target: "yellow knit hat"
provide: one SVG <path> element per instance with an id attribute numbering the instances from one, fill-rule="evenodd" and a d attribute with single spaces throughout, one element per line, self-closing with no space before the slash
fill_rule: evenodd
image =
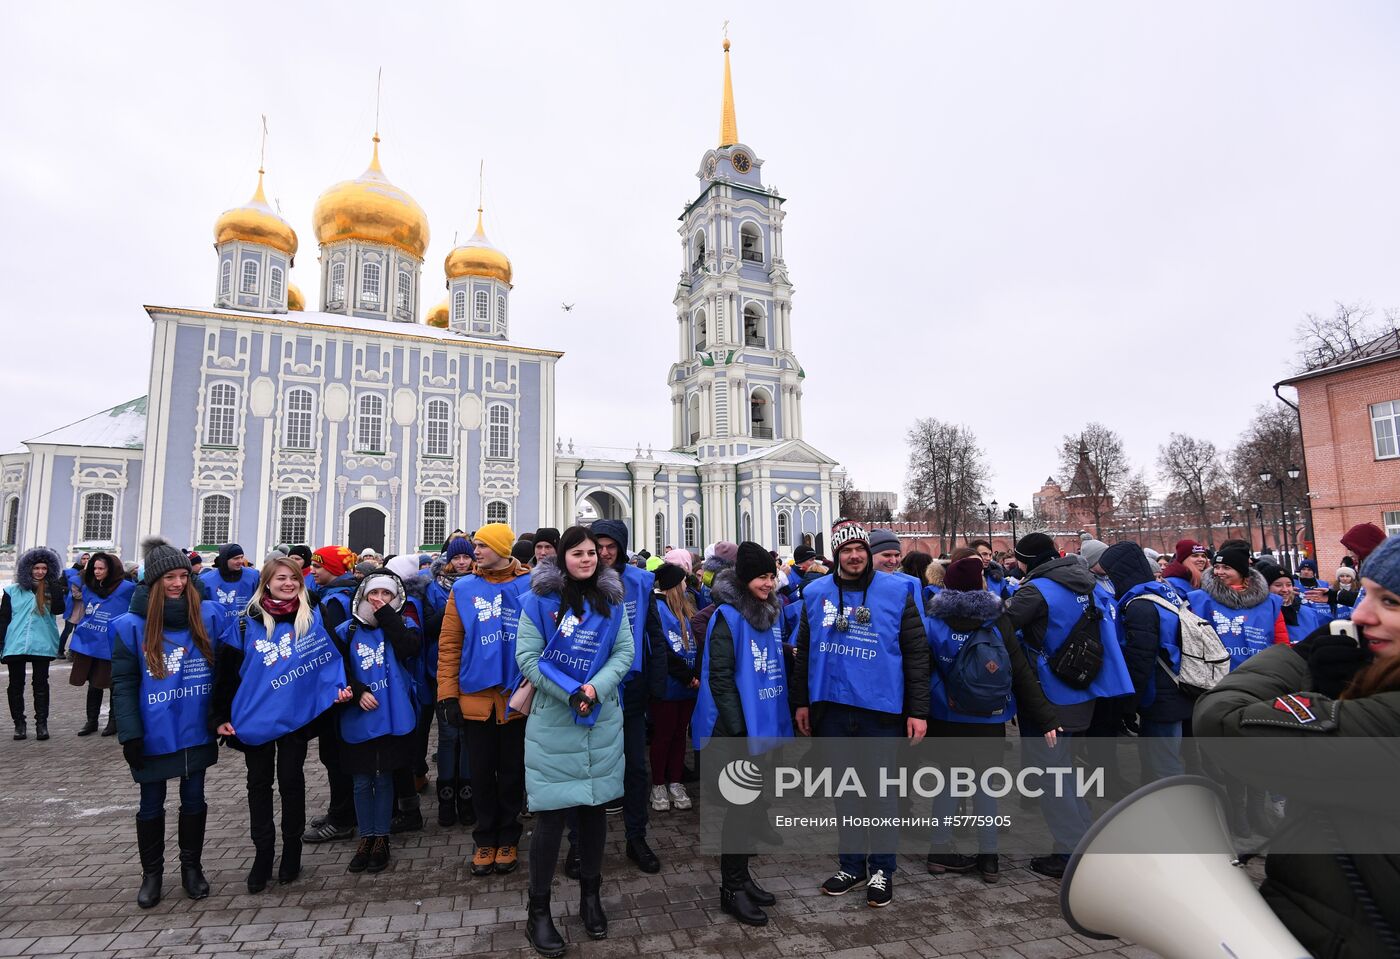
<path id="1" fill-rule="evenodd" d="M 501 557 L 509 558 L 516 538 L 510 527 L 503 523 L 491 523 L 481 527 L 476 531 L 474 539 L 476 543 L 484 545 Z"/>

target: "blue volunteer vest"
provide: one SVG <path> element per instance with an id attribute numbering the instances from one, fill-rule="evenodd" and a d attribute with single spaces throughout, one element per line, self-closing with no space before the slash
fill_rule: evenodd
<path id="1" fill-rule="evenodd" d="M 1334 618 L 1330 608 L 1325 604 L 1312 604 L 1304 602 L 1299 605 L 1297 615 L 1297 625 L 1287 625 L 1290 642 L 1295 644 L 1305 638 L 1313 631 L 1322 626 L 1327 624 Z M 1338 614 L 1346 607 L 1338 607 Z M 1337 618 L 1346 618 L 1339 615 Z"/>
<path id="2" fill-rule="evenodd" d="M 242 613 L 255 593 L 259 579 L 259 573 L 250 567 L 244 567 L 240 572 L 240 577 L 236 582 L 230 583 L 225 581 L 217 569 L 208 569 L 200 575 L 200 584 L 207 600 L 218 605 L 230 613 Z"/>
<path id="3" fill-rule="evenodd" d="M 131 596 L 135 589 L 135 583 L 122 580 L 109 597 L 103 598 L 84 583 L 82 587 L 83 618 L 73 629 L 69 646 L 72 651 L 102 660 L 110 660 L 112 656 L 112 637 L 108 634 L 112 621 L 126 613 L 129 609 Z"/>
<path id="4" fill-rule="evenodd" d="M 931 584 L 928 584 L 923 587 L 923 600 L 925 604 L 931 599 L 943 590 L 943 587 Z"/>
<path id="5" fill-rule="evenodd" d="M 212 742 L 213 734 L 209 727 L 209 713 L 212 700 L 213 668 L 195 645 L 189 629 L 165 631 L 163 649 L 166 677 L 157 679 L 150 674 L 144 651 L 145 618 L 131 613 L 115 619 L 110 628 L 114 643 L 122 642 L 140 664 L 140 680 L 138 692 L 138 709 L 143 728 L 143 753 L 148 756 L 166 755 Z M 201 617 L 212 648 L 216 653 L 223 617 L 214 609 L 201 609 Z"/>
<path id="6" fill-rule="evenodd" d="M 294 637 L 294 623 L 276 623 L 270 638 L 261 619 L 240 616 L 231 620 L 223 636 L 223 642 L 243 651 L 239 686 L 232 703 L 230 721 L 239 740 L 253 746 L 262 745 L 307 725 L 333 705 L 346 680 L 344 661 L 323 624 L 320 612 L 315 610 L 309 630 L 301 637 Z"/>
<path id="7" fill-rule="evenodd" d="M 571 695 L 592 679 L 607 660 L 619 633 L 625 611 L 621 605 L 612 607 L 607 616 L 601 615 L 588 603 L 584 602 L 584 616 L 580 619 L 570 610 L 562 609 L 559 595 L 542 596 L 529 592 L 522 601 L 522 615 L 528 616 L 546 642 L 537 664 L 542 675 Z M 574 714 L 575 725 L 594 726 L 603 706 L 601 702 L 585 716 Z"/>
<path id="8" fill-rule="evenodd" d="M 965 642 L 972 637 L 972 632 L 956 632 L 948 622 L 937 616 L 925 616 L 924 621 L 934 662 L 930 674 L 930 718 L 951 722 L 987 724 L 1000 724 L 1008 721 L 1017 713 L 1014 695 L 1008 694 L 1006 706 L 1002 711 L 992 716 L 977 716 L 960 712 L 949 706 L 949 696 L 942 676 L 952 665 Z M 996 619 L 991 619 L 980 625 L 996 629 Z"/>
<path id="9" fill-rule="evenodd" d="M 1159 644 L 1159 654 L 1154 658 L 1155 662 L 1162 662 L 1161 654 L 1165 653 L 1166 661 L 1173 674 L 1179 673 L 1181 662 L 1179 616 L 1153 602 L 1153 606 L 1158 616 Z M 1120 612 L 1131 601 L 1147 594 L 1155 595 L 1177 606 L 1182 603 L 1174 589 L 1165 583 L 1151 581 L 1132 587 L 1118 602 Z M 1151 705 L 1155 700 L 1157 685 L 1157 669 L 1155 664 L 1148 676 L 1146 685 L 1140 696 L 1139 704 L 1143 707 Z M 1118 641 L 1121 646 L 1126 644 L 1126 627 L 1121 616 L 1117 620 Z M 1141 601 L 1152 603 L 1151 599 Z"/>
<path id="10" fill-rule="evenodd" d="M 655 601 L 665 640 L 670 649 L 684 660 L 693 669 L 698 651 L 693 636 L 690 648 L 686 650 L 681 622 L 662 598 L 657 597 Z M 663 698 L 667 702 L 697 699 L 697 690 L 693 689 L 670 676 L 668 671 Z"/>
<path id="11" fill-rule="evenodd" d="M 1113 601 L 1101 587 L 1095 586 L 1092 594 L 1081 594 L 1046 578 L 1034 581 L 1047 605 L 1048 619 L 1042 652 L 1026 646 L 1035 657 L 1039 680 L 1048 699 L 1056 705 L 1072 705 L 1100 697 L 1124 695 L 1134 691 L 1119 644 L 1117 626 L 1117 609 Z M 1091 600 L 1104 613 L 1100 625 L 1100 638 L 1104 652 L 1103 666 L 1087 690 L 1076 690 L 1063 683 L 1051 673 L 1048 661 L 1066 640 Z"/>
<path id="12" fill-rule="evenodd" d="M 458 578 L 452 589 L 453 601 L 464 630 L 459 676 L 460 693 L 468 694 L 496 688 L 514 688 L 520 676 L 515 656 L 517 627 L 523 594 L 528 593 L 530 578 L 525 574 L 502 584 L 492 584 L 476 574 Z"/>
<path id="13" fill-rule="evenodd" d="M 758 631 L 732 606 L 726 604 L 718 607 L 711 619 L 703 656 L 697 701 L 691 722 L 692 740 L 696 749 L 703 749 L 712 735 L 719 712 L 711 694 L 709 681 L 711 637 L 717 620 L 722 616 L 731 633 L 734 644 L 735 681 L 747 730 L 747 746 L 750 756 L 765 753 L 781 745 L 781 740 L 793 737 L 792 723 L 787 694 L 780 621 L 767 631 Z"/>
<path id="14" fill-rule="evenodd" d="M 352 701 L 343 707 L 340 718 L 341 735 L 347 743 L 361 743 L 386 736 L 403 736 L 414 730 L 417 724 L 417 706 L 414 701 L 410 678 L 396 658 L 391 643 L 387 641 L 381 629 L 368 627 L 352 619 L 337 627 L 336 633 L 347 645 L 347 674 L 368 687 L 378 702 L 378 708 L 366 711 Z"/>
<path id="15" fill-rule="evenodd" d="M 1294 578 L 1295 588 L 1301 591 L 1314 588 L 1318 588 L 1326 590 L 1330 588 L 1330 582 L 1319 579 L 1314 580 L 1311 584 L 1304 584 L 1300 578 Z"/>
<path id="16" fill-rule="evenodd" d="M 1236 668 L 1251 656 L 1274 644 L 1274 625 L 1281 612 L 1282 600 L 1276 594 L 1268 594 L 1264 601 L 1249 609 L 1235 609 L 1219 603 L 1204 590 L 1197 590 L 1190 593 L 1189 602 L 1193 611 L 1215 627 L 1221 641 L 1231 656 L 1231 669 Z"/>
<path id="17" fill-rule="evenodd" d="M 887 574 L 876 572 L 864 594 L 860 590 L 844 592 L 847 631 L 836 629 L 840 598 L 835 575 L 811 583 L 804 592 L 803 605 L 809 631 L 808 668 L 810 703 L 831 702 L 899 715 L 903 713 L 904 681 L 899 637 L 904 608 L 911 595 L 906 584 Z M 855 622 L 855 610 L 862 602 L 871 612 L 870 622 L 862 625 Z"/>
<path id="18" fill-rule="evenodd" d="M 1183 603 L 1188 602 L 1188 598 L 1190 594 L 1194 589 L 1188 580 L 1184 580 L 1178 577 L 1166 577 L 1163 581 L 1175 594 L 1179 602 Z"/>
<path id="19" fill-rule="evenodd" d="M 644 670 L 647 657 L 647 644 L 641 637 L 645 637 L 645 617 L 655 581 L 654 574 L 628 564 L 620 569 L 624 587 L 624 601 L 627 615 L 634 639 L 634 660 L 627 676 L 628 680 Z"/>
<path id="20" fill-rule="evenodd" d="M 795 645 L 798 629 L 800 625 L 802 607 L 800 598 L 798 600 L 788 604 L 784 607 L 781 619 L 783 632 L 783 641 L 787 646 Z"/>

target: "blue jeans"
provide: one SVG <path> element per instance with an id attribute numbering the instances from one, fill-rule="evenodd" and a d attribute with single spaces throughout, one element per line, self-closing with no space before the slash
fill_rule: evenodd
<path id="1" fill-rule="evenodd" d="M 187 814 L 197 814 L 207 809 L 204 792 L 205 772 L 202 770 L 179 779 L 180 811 Z M 163 816 L 168 780 L 139 783 L 140 798 L 137 820 L 151 820 Z"/>
<path id="2" fill-rule="evenodd" d="M 876 741 L 858 757 L 850 757 L 863 783 L 878 784 L 880 767 L 891 768 L 895 765 L 897 740 L 904 735 L 904 722 L 896 716 L 893 722 L 881 721 L 882 714 L 838 704 L 824 703 L 820 709 L 820 717 L 812 733 L 819 737 L 870 738 Z M 895 874 L 898 832 L 895 828 L 838 825 L 839 869 L 858 878 L 879 869 L 889 876 Z M 838 796 L 834 801 L 839 824 L 845 817 L 894 817 L 898 815 L 898 796 L 880 796 L 877 788 L 867 797 Z"/>
<path id="3" fill-rule="evenodd" d="M 1182 775 L 1185 769 L 1181 751 L 1183 725 L 1181 721 L 1169 722 L 1156 722 L 1140 720 L 1138 747 L 1143 776 L 1143 784 L 1171 776 Z"/>
<path id="4" fill-rule="evenodd" d="M 996 826 L 990 823 L 990 818 L 998 814 L 998 798 L 978 790 L 972 796 L 972 810 L 975 815 L 989 817 L 989 824 L 977 826 L 978 854 L 996 854 L 998 845 L 998 831 Z M 952 845 L 952 826 L 943 824 L 943 817 L 956 815 L 960 797 L 951 796 L 946 789 L 933 798 L 933 813 L 938 822 L 931 831 L 934 845 L 943 847 Z"/>
<path id="5" fill-rule="evenodd" d="M 354 803 L 359 834 L 362 838 L 375 836 L 388 837 L 394 802 L 393 778 L 391 773 L 381 772 L 376 774 L 353 774 Z"/>
<path id="6" fill-rule="evenodd" d="M 461 780 L 465 782 L 470 779 L 470 769 L 465 742 L 461 729 L 448 723 L 438 722 L 438 739 L 437 758 L 438 776 L 440 780 Z"/>
<path id="7" fill-rule="evenodd" d="M 1072 795 L 1077 772 L 1066 778 L 1064 784 L 1067 795 L 1057 796 L 1053 794 L 1054 779 L 1046 776 L 1042 783 L 1043 792 L 1039 799 L 1040 810 L 1053 839 L 1053 853 L 1067 855 L 1072 853 L 1093 821 L 1092 813 L 1085 799 Z M 1070 733 L 1059 733 L 1057 746 L 1051 749 L 1042 736 L 1024 729 L 1021 738 L 1022 766 L 1070 768 L 1078 769 L 1080 765 L 1075 758 Z"/>

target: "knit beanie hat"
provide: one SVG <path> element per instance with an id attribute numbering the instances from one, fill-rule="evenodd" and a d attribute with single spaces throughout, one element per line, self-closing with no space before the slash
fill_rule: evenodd
<path id="1" fill-rule="evenodd" d="M 688 571 L 677 564 L 669 562 L 664 562 L 655 571 L 655 587 L 663 591 L 671 589 L 685 581 Z"/>
<path id="2" fill-rule="evenodd" d="M 1318 571 L 1318 564 L 1314 559 L 1308 558 L 1302 560 L 1298 565 L 1298 569 L 1300 572 L 1304 569 L 1311 569 L 1315 575 Z"/>
<path id="3" fill-rule="evenodd" d="M 512 548 L 516 538 L 510 527 L 503 523 L 491 523 L 483 526 L 476 532 L 475 539 L 478 544 L 484 545 L 500 557 L 510 557 Z"/>
<path id="4" fill-rule="evenodd" d="M 532 540 L 519 539 L 512 545 L 509 555 L 520 563 L 528 565 L 534 559 L 534 546 Z"/>
<path id="5" fill-rule="evenodd" d="M 385 565 L 385 569 L 395 574 L 402 580 L 408 580 L 417 575 L 419 571 L 418 554 L 405 554 L 393 558 Z"/>
<path id="6" fill-rule="evenodd" d="M 534 536 L 534 543 L 538 544 L 542 542 L 548 543 L 557 550 L 560 540 L 560 531 L 555 528 L 542 528 L 536 530 Z"/>
<path id="7" fill-rule="evenodd" d="M 1356 554 L 1359 560 L 1364 564 L 1368 556 L 1386 540 L 1386 536 L 1377 526 L 1368 522 L 1354 526 L 1341 538 L 1341 542 L 1347 549 Z"/>
<path id="8" fill-rule="evenodd" d="M 188 555 L 183 551 L 173 546 L 166 540 L 158 536 L 153 536 L 142 540 L 141 545 L 143 557 L 143 583 L 149 587 L 158 582 L 165 573 L 179 569 L 191 571 L 191 566 Z"/>
<path id="9" fill-rule="evenodd" d="M 713 558 L 727 565 L 733 565 L 737 562 L 737 558 L 739 550 L 739 544 L 727 541 L 721 541 L 714 544 Z"/>
<path id="10" fill-rule="evenodd" d="M 1058 550 L 1053 539 L 1047 534 L 1040 532 L 1034 532 L 1024 535 L 1017 543 L 1014 550 L 1016 557 L 1027 565 L 1028 570 L 1041 563 L 1058 556 Z"/>
<path id="11" fill-rule="evenodd" d="M 229 561 L 233 558 L 239 556 L 244 555 L 244 551 L 242 547 L 235 543 L 229 543 L 219 547 L 214 564 L 216 568 L 222 571 L 226 569 Z"/>
<path id="12" fill-rule="evenodd" d="M 943 585 L 945 589 L 966 592 L 975 592 L 985 588 L 983 567 L 980 558 L 970 555 L 949 565 L 945 571 Z"/>
<path id="13" fill-rule="evenodd" d="M 326 546 L 315 550 L 312 554 L 312 565 L 322 567 L 335 578 L 345 575 L 353 566 L 357 559 L 354 553 L 344 546 Z"/>
<path id="14" fill-rule="evenodd" d="M 735 575 L 740 584 L 746 584 L 757 577 L 767 574 L 776 575 L 776 564 L 770 553 L 759 544 L 747 541 L 736 545 Z"/>
<path id="15" fill-rule="evenodd" d="M 1334 582 L 1340 580 L 1343 575 L 1349 576 L 1354 580 L 1356 577 L 1356 571 L 1349 567 L 1343 566 L 1338 568 L 1334 576 Z"/>
<path id="16" fill-rule="evenodd" d="M 664 563 L 674 565 L 683 569 L 685 573 L 689 574 L 693 569 L 691 553 L 686 550 L 677 548 L 666 552 L 663 558 Z"/>
<path id="17" fill-rule="evenodd" d="M 816 552 L 812 547 L 805 545 L 801 545 L 796 547 L 793 553 L 793 562 L 799 564 L 816 558 Z"/>
<path id="18" fill-rule="evenodd" d="M 1081 541 L 1080 554 L 1086 565 L 1091 568 L 1098 564 L 1103 554 L 1108 548 L 1108 544 L 1093 538 Z"/>
<path id="19" fill-rule="evenodd" d="M 840 552 L 841 548 L 848 543 L 857 542 L 863 544 L 869 551 L 869 537 L 864 527 L 852 520 L 840 517 L 832 527 L 831 540 L 831 548 L 833 556 Z"/>
<path id="20" fill-rule="evenodd" d="M 1385 539 L 1370 552 L 1362 567 L 1362 574 L 1390 591 L 1400 593 L 1400 536 L 1392 536 Z"/>
<path id="21" fill-rule="evenodd" d="M 448 542 L 443 554 L 447 561 L 451 561 L 455 556 L 462 555 L 466 555 L 470 558 L 474 558 L 474 549 L 470 541 L 465 536 L 459 536 L 454 538 Z"/>
<path id="22" fill-rule="evenodd" d="M 1255 563 L 1254 569 L 1264 578 L 1266 584 L 1271 585 L 1280 578 L 1290 578 L 1279 565 L 1269 560 L 1261 559 Z"/>
<path id="23" fill-rule="evenodd" d="M 649 572 L 654 572 L 664 564 L 664 560 L 660 557 L 653 556 L 646 559 L 645 564 L 645 569 Z"/>
<path id="24" fill-rule="evenodd" d="M 1247 550 L 1232 547 L 1218 552 L 1215 558 L 1215 563 L 1228 566 L 1238 572 L 1242 580 L 1248 581 L 1250 570 L 1250 556 Z"/>
<path id="25" fill-rule="evenodd" d="M 1199 552 L 1203 552 L 1201 545 L 1196 541 L 1189 539 L 1182 539 L 1175 544 L 1173 561 L 1179 563 L 1194 553 Z"/>
<path id="26" fill-rule="evenodd" d="M 892 531 L 884 529 L 875 529 L 870 531 L 868 542 L 871 555 L 891 550 L 902 551 L 902 547 L 898 538 Z"/>

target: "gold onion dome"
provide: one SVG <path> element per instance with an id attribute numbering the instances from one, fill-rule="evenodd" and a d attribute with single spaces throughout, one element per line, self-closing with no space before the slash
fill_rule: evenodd
<path id="1" fill-rule="evenodd" d="M 255 193 L 247 204 L 224 212 L 216 221 L 214 228 L 215 247 L 230 241 L 239 241 L 269 246 L 293 257 L 298 249 L 298 240 L 294 229 L 274 211 L 266 201 L 263 184 L 264 171 L 260 168 L 258 183 Z"/>
<path id="2" fill-rule="evenodd" d="M 440 328 L 445 329 L 449 327 L 449 305 L 447 300 L 443 300 L 432 308 L 427 315 L 426 324 L 431 327 Z"/>
<path id="3" fill-rule="evenodd" d="M 305 311 L 305 302 L 304 297 L 298 286 L 292 283 L 288 283 L 287 288 L 287 305 L 289 311 Z"/>
<path id="4" fill-rule="evenodd" d="M 451 251 L 444 263 L 446 275 L 449 280 L 465 276 L 477 276 L 493 278 L 510 285 L 512 281 L 512 268 L 508 257 L 489 242 L 484 234 L 482 209 L 478 207 L 478 219 L 475 232 L 467 242 Z"/>
<path id="5" fill-rule="evenodd" d="M 323 244 L 352 239 L 394 246 L 421 260 L 429 241 L 429 228 L 425 212 L 414 199 L 387 179 L 380 165 L 378 150 L 379 138 L 376 133 L 370 166 L 360 177 L 333 185 L 319 197 L 313 211 L 313 224 L 318 243 Z"/>

